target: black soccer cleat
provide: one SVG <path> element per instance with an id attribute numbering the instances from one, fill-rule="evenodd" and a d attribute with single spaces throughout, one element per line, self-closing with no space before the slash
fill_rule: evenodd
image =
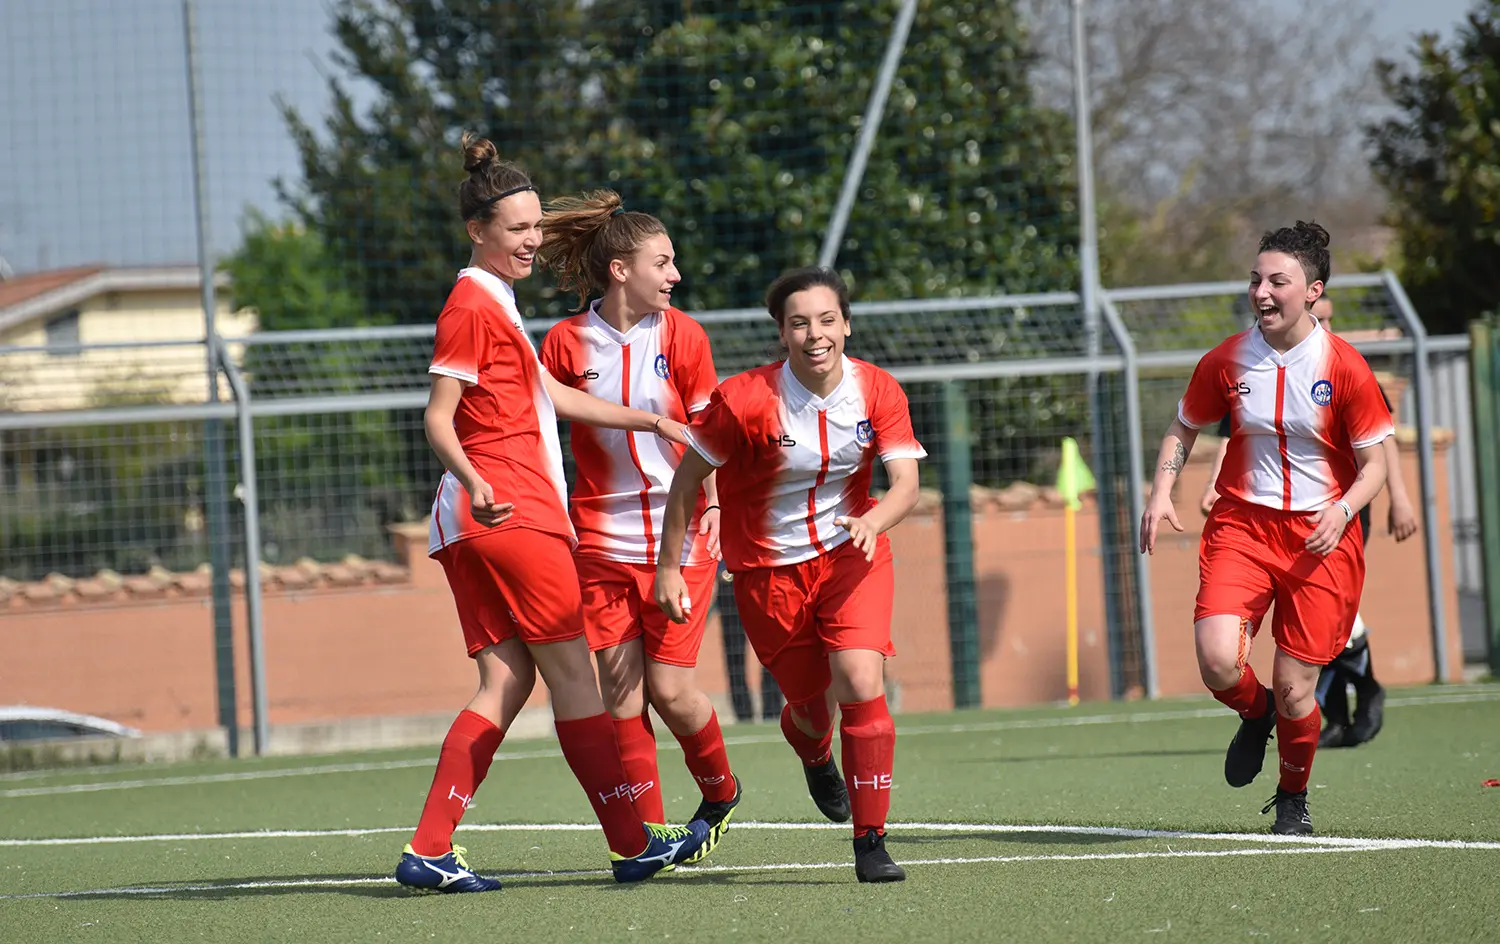
<path id="1" fill-rule="evenodd" d="M 1263 816 L 1275 808 L 1276 819 L 1271 832 L 1277 835 L 1313 835 L 1313 829 L 1308 808 L 1306 790 L 1295 793 L 1285 791 L 1278 787 L 1276 794 L 1261 811 Z"/>
<path id="2" fill-rule="evenodd" d="M 1353 746 L 1356 742 L 1352 740 L 1350 727 L 1337 722 L 1329 722 L 1321 732 L 1318 744 L 1319 748 L 1338 748 Z"/>
<path id="3" fill-rule="evenodd" d="M 1377 684 L 1370 694 L 1358 693 L 1358 702 L 1354 716 L 1354 723 L 1350 730 L 1348 742 L 1350 746 L 1366 743 L 1374 738 L 1380 731 L 1383 725 L 1383 708 L 1386 696 L 1386 690 Z"/>
<path id="4" fill-rule="evenodd" d="M 1253 782 L 1263 768 L 1268 741 L 1275 729 L 1276 713 L 1270 690 L 1265 688 L 1265 698 L 1269 709 L 1263 717 L 1252 719 L 1242 719 L 1238 730 L 1226 752 L 1224 770 L 1226 782 L 1232 787 L 1244 787 Z"/>
<path id="5" fill-rule="evenodd" d="M 829 759 L 821 765 L 803 765 L 804 772 L 810 796 L 821 813 L 832 822 L 839 823 L 848 822 L 852 816 L 849 796 L 846 784 L 831 753 Z"/>
<path id="6" fill-rule="evenodd" d="M 713 802 L 706 799 L 702 800 L 691 820 L 705 822 L 709 828 L 709 837 L 697 851 L 683 863 L 694 864 L 707 857 L 719 843 L 728 829 L 733 812 L 739 804 L 742 796 L 742 786 L 737 776 L 734 776 L 735 794 L 729 801 Z"/>
<path id="7" fill-rule="evenodd" d="M 893 861 L 884 846 L 884 836 L 875 830 L 871 830 L 861 837 L 856 837 L 853 842 L 857 880 L 861 883 L 880 883 L 905 881 L 905 871 Z"/>

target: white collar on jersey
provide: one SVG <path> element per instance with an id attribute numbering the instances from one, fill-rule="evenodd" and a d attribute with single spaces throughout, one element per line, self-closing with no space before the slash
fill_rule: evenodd
<path id="1" fill-rule="evenodd" d="M 1284 354 L 1278 352 L 1268 344 L 1258 326 L 1251 328 L 1252 342 L 1256 347 L 1258 353 L 1280 365 L 1289 365 L 1310 356 L 1314 356 L 1322 350 L 1323 336 L 1326 330 L 1315 318 L 1314 328 L 1308 336 Z"/>
<path id="2" fill-rule="evenodd" d="M 847 355 L 841 355 L 843 375 L 837 387 L 826 397 L 819 397 L 804 387 L 792 372 L 789 362 L 783 361 L 781 372 L 785 389 L 793 401 L 793 407 L 799 407 L 810 404 L 820 409 L 851 399 L 857 393 L 857 381 L 854 377 L 854 368 Z"/>
<path id="3" fill-rule="evenodd" d="M 645 316 L 627 331 L 622 333 L 599 314 L 599 308 L 603 298 L 591 301 L 588 310 L 588 318 L 590 325 L 617 343 L 623 344 L 630 341 L 639 334 L 650 330 L 661 316 L 662 312 L 654 312 Z"/>
<path id="4" fill-rule="evenodd" d="M 489 271 L 476 267 L 467 267 L 459 271 L 457 278 L 472 278 L 504 304 L 514 308 L 517 307 L 515 291 L 513 287 Z"/>

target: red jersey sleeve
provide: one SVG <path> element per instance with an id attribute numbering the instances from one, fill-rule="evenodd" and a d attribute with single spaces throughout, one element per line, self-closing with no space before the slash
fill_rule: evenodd
<path id="1" fill-rule="evenodd" d="M 708 337 L 701 325 L 681 312 L 676 312 L 677 329 L 673 335 L 671 371 L 679 396 L 688 415 L 692 416 L 706 409 L 718 383 Z"/>
<path id="2" fill-rule="evenodd" d="M 1201 358 L 1195 368 L 1186 391 L 1179 403 L 1177 414 L 1180 422 L 1185 426 L 1195 430 L 1217 423 L 1229 413 L 1231 406 L 1228 396 L 1226 368 L 1230 362 L 1227 352 L 1227 345 L 1237 343 L 1237 338 L 1216 348 Z"/>
<path id="3" fill-rule="evenodd" d="M 724 465 L 747 442 L 743 422 L 726 395 L 722 386 L 712 392 L 707 406 L 695 415 L 687 433 L 690 444 L 695 451 L 716 468 Z"/>
<path id="4" fill-rule="evenodd" d="M 488 351 L 488 342 L 481 313 L 469 308 L 449 305 L 440 314 L 437 321 L 433 358 L 428 373 L 456 378 L 466 385 L 477 385 Z"/>
<path id="5" fill-rule="evenodd" d="M 1360 380 L 1340 411 L 1345 430 L 1352 446 L 1356 448 L 1364 448 L 1378 444 L 1394 432 L 1392 417 L 1378 383 L 1373 374 L 1366 367 Z"/>
<path id="6" fill-rule="evenodd" d="M 916 439 L 911 420 L 908 398 L 897 380 L 884 370 L 877 370 L 875 387 L 876 395 L 870 418 L 873 430 L 875 448 L 882 460 L 887 462 L 897 459 L 921 459 L 927 456 L 925 449 Z"/>
<path id="7" fill-rule="evenodd" d="M 550 329 L 544 339 L 539 356 L 543 369 L 559 382 L 577 388 L 581 372 L 573 369 L 571 346 L 567 344 L 567 334 L 571 329 L 570 322 L 564 321 L 556 324 Z"/>

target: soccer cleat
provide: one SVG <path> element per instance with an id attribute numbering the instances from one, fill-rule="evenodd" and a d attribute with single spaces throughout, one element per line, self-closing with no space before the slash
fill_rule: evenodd
<path id="1" fill-rule="evenodd" d="M 629 883 L 642 881 L 665 869 L 669 869 L 688 860 L 707 840 L 710 830 L 707 823 L 696 819 L 685 826 L 669 826 L 657 824 L 644 824 L 649 846 L 636 856 L 627 857 L 611 852 L 611 865 L 615 881 L 619 883 Z"/>
<path id="2" fill-rule="evenodd" d="M 1324 728 L 1320 735 L 1318 746 L 1322 748 L 1340 748 L 1348 746 L 1352 746 L 1356 743 L 1351 738 L 1351 732 L 1348 726 L 1335 722 L 1330 722 Z"/>
<path id="3" fill-rule="evenodd" d="M 1263 816 L 1275 808 L 1276 819 L 1271 832 L 1277 835 L 1312 835 L 1313 829 L 1307 803 L 1307 794 L 1305 790 L 1295 793 L 1285 791 L 1278 787 L 1276 794 L 1261 811 Z"/>
<path id="4" fill-rule="evenodd" d="M 740 802 L 742 793 L 741 783 L 735 775 L 735 794 L 729 801 L 712 802 L 705 799 L 701 802 L 691 821 L 703 821 L 709 826 L 708 837 L 696 852 L 684 860 L 684 864 L 696 863 L 709 855 L 718 844 L 728 829 L 733 812 Z"/>
<path id="5" fill-rule="evenodd" d="M 1351 746 L 1365 743 L 1373 739 L 1380 731 L 1383 725 L 1383 707 L 1386 695 L 1385 689 L 1377 684 L 1370 694 L 1359 693 L 1358 702 L 1354 716 L 1354 723 L 1350 730 L 1347 744 Z"/>
<path id="6" fill-rule="evenodd" d="M 1242 719 L 1238 730 L 1226 752 L 1224 768 L 1225 779 L 1230 786 L 1238 788 L 1251 784 L 1263 768 L 1267 743 L 1275 729 L 1276 713 L 1270 690 L 1265 688 L 1266 703 L 1271 708 L 1263 717 L 1252 719 Z"/>
<path id="7" fill-rule="evenodd" d="M 471 872 L 464 858 L 465 848 L 454 845 L 449 853 L 438 857 L 424 857 L 415 853 L 408 843 L 395 872 L 395 880 L 402 885 L 415 890 L 445 893 L 484 892 L 500 890 L 503 884 L 498 880 L 481 877 Z"/>
<path id="8" fill-rule="evenodd" d="M 839 823 L 849 822 L 852 815 L 847 787 L 835 761 L 830 754 L 829 760 L 820 765 L 803 765 L 804 772 L 810 796 L 821 813 L 832 822 Z"/>
<path id="9" fill-rule="evenodd" d="M 893 861 L 884 846 L 884 835 L 874 830 L 869 830 L 864 836 L 855 838 L 853 842 L 857 880 L 861 883 L 903 882 L 906 876 L 904 870 Z"/>

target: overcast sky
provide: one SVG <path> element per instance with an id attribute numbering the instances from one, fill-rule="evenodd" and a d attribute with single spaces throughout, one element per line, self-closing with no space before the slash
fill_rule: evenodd
<path id="1" fill-rule="evenodd" d="M 17 273 L 84 263 L 153 264 L 192 262 L 196 257 L 181 0 L 7 0 L 0 4 L 0 254 Z M 270 182 L 279 175 L 297 177 L 296 155 L 272 99 L 278 94 L 307 114 L 319 115 L 328 104 L 324 79 L 333 46 L 325 0 L 198 0 L 212 234 L 219 252 L 235 247 L 245 206 L 280 213 Z M 1469 0 L 1366 0 L 1387 55 L 1399 54 L 1417 29 L 1436 29 L 1448 35 L 1470 6 Z M 1276 0 L 1295 8 L 1298 0 Z"/>

